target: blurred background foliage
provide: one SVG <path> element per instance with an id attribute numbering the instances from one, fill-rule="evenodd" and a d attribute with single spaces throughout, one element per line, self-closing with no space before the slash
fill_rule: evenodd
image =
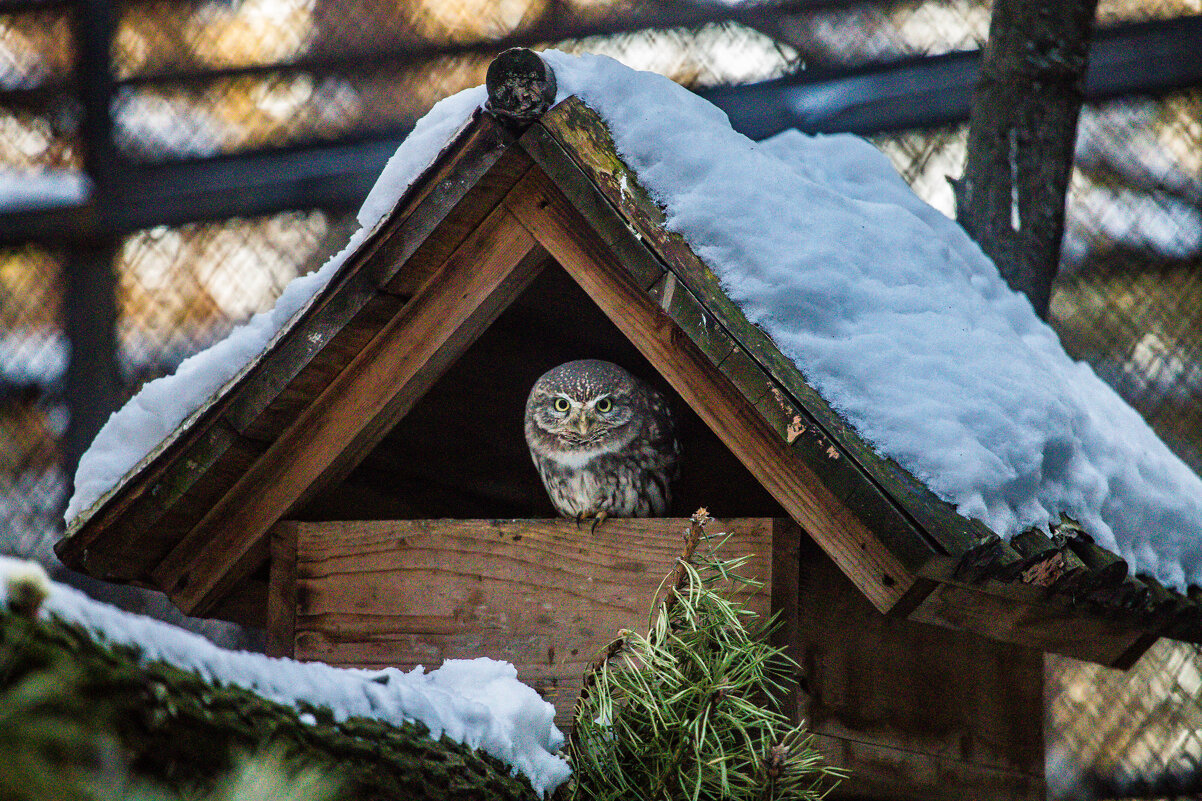
<path id="1" fill-rule="evenodd" d="M 870 137 L 922 197 L 949 215 L 955 213 L 948 179 L 963 171 L 968 101 L 943 108 L 931 98 L 966 98 L 989 24 L 989 4 L 980 0 L 780 0 L 734 4 L 709 0 L 0 0 L 0 551 L 54 564 L 50 550 L 69 491 L 71 412 L 87 404 L 68 390 L 71 356 L 107 346 L 70 332 L 92 316 L 111 315 L 117 339 L 108 355 L 116 402 L 271 304 L 289 279 L 315 268 L 344 242 L 354 211 L 387 156 L 415 121 L 438 99 L 481 82 L 492 55 L 511 44 L 607 54 L 633 67 L 659 72 L 724 104 L 736 128 L 756 134 L 757 97 L 779 98 L 806 130 L 851 130 Z M 1198 0 L 1101 0 L 1097 39 L 1113 45 L 1091 76 L 1080 124 L 1062 257 L 1050 318 L 1069 352 L 1086 361 L 1142 413 L 1188 464 L 1202 470 L 1202 66 L 1202 3 Z M 1126 675 L 1057 658 L 1048 660 L 1049 776 L 1059 797 L 1087 796 L 1092 775 L 1145 777 L 1145 797 L 1199 772 L 1202 760 L 1198 698 L 1202 662 L 1192 648 L 1163 641 Z M 131 590 L 100 586 L 58 574 L 129 607 L 171 618 L 165 601 Z M 110 267 L 116 300 L 111 310 L 80 300 L 79 285 Z M 226 644 L 254 645 L 254 637 L 221 625 L 192 623 Z M 862 106 L 876 110 L 867 117 L 847 117 Z"/>

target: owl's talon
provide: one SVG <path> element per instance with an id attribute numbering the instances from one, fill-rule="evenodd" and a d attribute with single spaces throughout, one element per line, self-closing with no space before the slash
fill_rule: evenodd
<path id="1" fill-rule="evenodd" d="M 605 511 L 600 511 L 594 517 L 590 529 L 590 534 L 595 533 L 596 528 L 600 525 L 607 519 L 608 515 Z"/>

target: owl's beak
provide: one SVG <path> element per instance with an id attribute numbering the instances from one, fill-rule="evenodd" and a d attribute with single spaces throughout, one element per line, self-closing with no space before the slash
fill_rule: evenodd
<path id="1" fill-rule="evenodd" d="M 576 419 L 575 424 L 575 428 L 581 436 L 587 436 L 592 426 L 592 416 L 586 413 L 581 413 Z"/>

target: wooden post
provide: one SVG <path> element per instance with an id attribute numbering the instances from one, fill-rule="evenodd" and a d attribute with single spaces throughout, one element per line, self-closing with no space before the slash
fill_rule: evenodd
<path id="1" fill-rule="evenodd" d="M 799 605 L 798 590 L 801 540 L 807 536 L 792 520 L 782 518 L 773 520 L 771 537 L 772 545 L 771 573 L 772 577 L 771 598 L 771 612 L 778 624 L 771 638 L 771 644 L 781 649 L 800 666 L 804 655 L 799 638 Z M 801 715 L 801 670 L 785 686 L 783 696 L 778 700 L 782 711 L 790 720 L 797 721 Z"/>
<path id="2" fill-rule="evenodd" d="M 291 521 L 281 521 L 270 531 L 270 574 L 267 599 L 267 640 L 266 651 L 269 656 L 293 658 L 295 654 L 295 627 L 297 607 L 297 540 L 298 524 Z"/>
<path id="3" fill-rule="evenodd" d="M 65 398 L 70 414 L 64 445 L 64 469 L 72 476 L 79 460 L 109 416 L 119 405 L 121 382 L 116 358 L 117 346 L 116 330 L 117 320 L 116 298 L 117 282 L 115 263 L 118 245 L 114 237 L 100 237 L 73 243 L 66 254 L 64 269 L 66 279 L 65 304 L 65 329 L 71 347 L 65 380 Z"/>
<path id="4" fill-rule="evenodd" d="M 921 801 L 969 798 L 979 801 L 1040 801 L 1044 798 L 1043 695 L 1043 655 L 1039 650 L 998 642 L 965 631 L 955 631 L 879 614 L 840 570 L 808 537 L 801 537 L 796 644 L 802 656 L 802 714 L 820 749 L 834 765 L 851 771 L 832 798 L 894 798 Z"/>

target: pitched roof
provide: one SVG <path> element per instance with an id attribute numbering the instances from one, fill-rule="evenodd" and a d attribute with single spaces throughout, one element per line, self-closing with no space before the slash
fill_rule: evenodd
<path id="1" fill-rule="evenodd" d="M 1128 577 L 1127 564 L 1067 517 L 1054 519 L 1047 530 L 1004 531 L 1010 542 L 960 511 L 972 507 L 952 491 L 936 495 L 937 469 L 923 482 L 882 444 L 859 408 L 820 367 L 807 363 L 798 320 L 830 325 L 830 316 L 790 313 L 788 301 L 753 287 L 789 279 L 754 272 L 764 251 L 780 256 L 780 206 L 747 211 L 758 199 L 734 191 L 749 184 L 796 183 L 785 160 L 740 162 L 724 118 L 673 86 L 601 61 L 578 62 L 547 56 L 569 89 L 613 113 L 606 119 L 578 97 L 568 97 L 523 130 L 477 112 L 425 170 L 422 157 L 400 157 L 381 181 L 405 193 L 389 212 L 379 192 L 368 202 L 368 227 L 324 274 L 311 297 L 289 302 L 301 310 L 263 339 L 255 355 L 174 429 L 168 439 L 75 517 L 58 553 L 69 565 L 99 575 L 163 587 L 187 612 L 210 610 L 266 556 L 266 531 L 274 522 L 344 474 L 407 411 L 438 375 L 552 257 L 568 272 L 879 609 L 1113 664 L 1127 664 L 1160 634 L 1202 641 L 1202 617 L 1193 601 L 1151 577 Z M 863 235 L 878 247 L 863 252 L 838 225 L 910 228 L 934 241 L 911 267 L 960 272 L 969 304 L 986 332 L 1050 349 L 1014 299 L 990 282 L 971 243 L 898 191 L 897 179 L 849 172 L 832 142 L 825 142 L 826 162 L 809 165 L 813 215 L 859 255 L 846 258 L 823 240 L 827 260 L 889 268 L 890 230 Z M 425 148 L 454 129 L 479 101 L 479 93 L 458 100 L 426 128 Z M 641 125 L 657 92 L 666 92 L 669 127 Z M 829 275 L 819 299 L 850 303 Z M 1012 324 L 1007 332 L 985 306 L 992 297 Z M 947 421 L 910 416 L 909 422 L 936 430 Z M 878 334 L 856 344 L 889 350 Z M 764 191 L 758 204 L 780 203 L 779 193 Z M 827 338 L 851 340 L 864 332 L 843 330 Z M 683 118 L 669 113 L 682 102 L 689 110 Z M 838 412 L 815 385 L 840 402 Z M 741 171 L 741 183 L 722 182 Z"/>

